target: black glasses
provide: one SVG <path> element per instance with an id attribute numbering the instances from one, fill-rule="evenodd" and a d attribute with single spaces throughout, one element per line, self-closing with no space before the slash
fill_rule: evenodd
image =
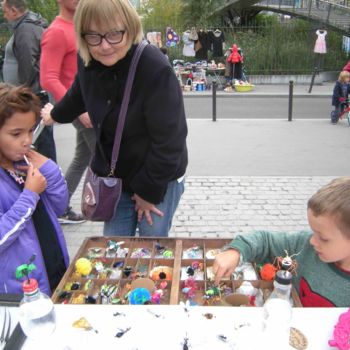
<path id="1" fill-rule="evenodd" d="M 102 39 L 105 39 L 111 45 L 120 43 L 123 39 L 124 34 L 126 31 L 125 30 L 121 31 L 112 31 L 108 32 L 103 35 L 95 33 L 83 33 L 81 37 L 85 40 L 88 45 L 93 46 L 97 46 L 101 44 L 102 43 Z"/>

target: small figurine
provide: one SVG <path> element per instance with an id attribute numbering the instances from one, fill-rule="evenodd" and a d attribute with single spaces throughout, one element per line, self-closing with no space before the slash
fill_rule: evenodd
<path id="1" fill-rule="evenodd" d="M 274 263 L 275 266 L 280 270 L 286 270 L 292 273 L 295 273 L 295 275 L 297 274 L 297 270 L 298 264 L 295 260 L 292 259 L 293 257 L 298 255 L 299 253 L 294 254 L 290 256 L 288 255 L 288 251 L 286 250 L 284 250 L 286 254 L 286 256 L 284 257 L 279 256 L 275 258 Z"/>

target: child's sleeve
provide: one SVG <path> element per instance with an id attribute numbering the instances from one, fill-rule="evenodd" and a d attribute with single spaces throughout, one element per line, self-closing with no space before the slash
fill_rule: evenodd
<path id="1" fill-rule="evenodd" d="M 292 233 L 273 233 L 265 231 L 258 231 L 249 234 L 237 236 L 229 245 L 228 248 L 234 248 L 240 252 L 243 260 L 243 262 L 249 261 L 259 263 L 266 263 L 268 262 L 273 263 L 276 256 L 286 256 L 285 250 L 287 251 L 289 256 L 299 253 L 304 248 L 305 244 L 310 237 L 310 233 L 306 232 Z"/>
<path id="2" fill-rule="evenodd" d="M 66 181 L 63 174 L 60 169 L 56 164 L 56 163 L 49 159 L 39 169 L 42 174 L 46 179 L 47 183 L 47 187 L 45 191 L 46 196 L 47 196 L 52 208 L 57 216 L 61 216 L 67 208 L 69 196 Z"/>
<path id="3" fill-rule="evenodd" d="M 31 220 L 32 215 L 35 210 L 37 203 L 39 199 L 39 195 L 27 189 L 24 189 L 19 196 L 10 209 L 5 212 L 1 207 L 0 212 L 0 254 L 10 246 L 24 231 L 28 221 Z"/>

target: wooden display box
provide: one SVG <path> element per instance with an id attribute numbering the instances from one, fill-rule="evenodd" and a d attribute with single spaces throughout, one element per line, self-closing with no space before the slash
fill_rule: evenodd
<path id="1" fill-rule="evenodd" d="M 111 290 L 115 290 L 115 299 L 123 299 L 130 289 L 130 284 L 135 276 L 149 278 L 154 268 L 163 269 L 167 276 L 166 281 L 167 286 L 163 289 L 164 293 L 160 300 L 160 305 L 177 304 L 181 301 L 187 301 L 187 296 L 182 292 L 184 281 L 187 277 L 186 270 L 192 263 L 199 264 L 200 268 L 196 280 L 196 293 L 194 300 L 199 305 L 208 305 L 204 298 L 206 290 L 213 288 L 214 284 L 208 273 L 214 261 L 214 256 L 216 252 L 231 241 L 231 239 L 152 238 L 126 237 L 103 237 L 102 236 L 86 238 L 52 296 L 53 303 L 85 303 L 89 295 L 95 297 L 97 304 L 106 303 L 98 296 L 102 285 L 108 286 Z M 78 259 L 83 257 L 93 261 L 98 261 L 103 268 L 101 272 L 94 268 L 88 276 L 77 275 L 75 271 L 75 264 Z M 107 248 L 109 241 L 125 243 L 121 246 L 128 251 L 123 256 L 119 256 Z M 243 282 L 228 278 L 222 281 L 225 286 L 233 291 Z M 272 283 L 263 281 L 253 281 L 254 287 L 272 289 Z M 302 306 L 295 290 L 293 296 L 295 306 Z M 165 257 L 161 253 L 160 246 L 169 253 Z M 131 273 L 126 276 L 125 267 L 130 268 Z M 155 280 L 156 288 L 159 288 L 160 280 Z M 114 267 L 122 264 L 123 267 L 120 271 Z M 72 284 L 75 284 L 75 290 L 70 289 Z M 209 303 L 209 305 L 220 305 L 220 303 Z M 142 254 L 139 253 L 142 248 Z"/>

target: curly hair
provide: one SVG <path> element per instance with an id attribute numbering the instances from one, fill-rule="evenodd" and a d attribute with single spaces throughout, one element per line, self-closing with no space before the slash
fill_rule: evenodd
<path id="1" fill-rule="evenodd" d="M 5 123 L 7 119 L 11 118 L 16 112 L 20 112 L 24 113 L 32 111 L 36 116 L 39 120 L 41 110 L 40 99 L 32 92 L 30 88 L 23 86 L 16 87 L 10 84 L 0 83 L 0 128 L 2 128 Z"/>

